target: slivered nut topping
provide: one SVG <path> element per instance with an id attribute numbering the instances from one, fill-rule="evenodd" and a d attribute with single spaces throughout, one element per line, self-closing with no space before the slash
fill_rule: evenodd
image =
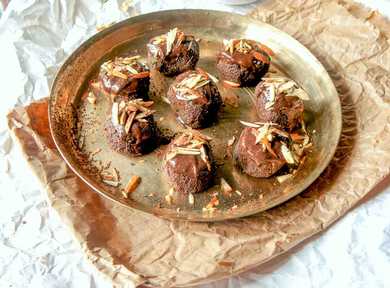
<path id="1" fill-rule="evenodd" d="M 281 76 L 276 76 L 274 77 L 269 77 L 263 78 L 263 84 L 267 89 L 268 93 L 268 97 L 266 99 L 266 103 L 265 107 L 268 111 L 274 104 L 276 95 L 283 94 L 286 96 L 296 96 L 302 100 L 306 101 L 310 100 L 309 95 L 293 80 L 289 78 Z"/>
<path id="2" fill-rule="evenodd" d="M 260 52 L 264 52 L 271 56 L 274 54 L 272 50 L 268 47 L 260 43 L 253 41 L 249 41 L 245 39 L 224 39 L 223 42 L 224 47 L 226 52 L 233 54 L 235 51 L 246 54 L 252 52 L 255 58 L 264 62 L 269 62 L 269 58 L 264 55 Z"/>
<path id="3" fill-rule="evenodd" d="M 114 125 L 119 125 L 124 126 L 125 132 L 128 133 L 130 132 L 132 125 L 135 121 L 142 122 L 147 122 L 145 118 L 155 113 L 156 111 L 150 109 L 154 102 L 152 101 L 144 101 L 141 99 L 137 99 L 126 102 L 122 100 L 120 103 L 114 102 L 112 105 L 111 120 Z"/>
<path id="4" fill-rule="evenodd" d="M 135 191 L 139 185 L 141 181 L 141 177 L 137 176 L 138 175 L 133 175 L 130 179 L 125 188 L 125 190 L 124 190 L 127 195 Z"/>
<path id="5" fill-rule="evenodd" d="M 209 140 L 208 137 L 199 133 L 194 134 L 190 132 L 186 132 L 177 139 L 175 145 L 171 150 L 165 157 L 166 161 L 172 160 L 174 158 L 178 155 L 186 155 L 199 156 L 206 165 L 208 170 L 211 171 L 212 167 L 205 146 Z"/>
<path id="6" fill-rule="evenodd" d="M 191 95 L 191 91 L 194 91 L 210 83 L 210 79 L 208 79 L 208 75 L 205 73 L 192 73 L 176 85 L 175 90 L 178 92 L 176 96 L 179 100 L 189 101 L 194 100 L 200 97 L 200 96 L 192 94 Z"/>
<path id="7" fill-rule="evenodd" d="M 136 56 L 126 57 L 117 57 L 113 60 L 105 61 L 101 66 L 101 70 L 109 75 L 111 75 L 126 80 L 131 77 L 132 78 L 140 78 L 149 77 L 149 71 L 137 71 L 145 65 L 141 64 L 138 60 L 142 57 L 136 54 Z"/>

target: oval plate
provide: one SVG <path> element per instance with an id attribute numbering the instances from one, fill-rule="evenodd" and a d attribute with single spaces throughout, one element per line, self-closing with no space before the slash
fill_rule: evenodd
<path id="1" fill-rule="evenodd" d="M 49 110 L 50 128 L 57 147 L 64 159 L 77 175 L 97 192 L 128 207 L 137 209 L 163 217 L 195 221 L 214 221 L 242 217 L 263 211 L 286 201 L 306 189 L 324 170 L 333 156 L 341 133 L 341 108 L 337 92 L 328 74 L 321 64 L 305 47 L 285 33 L 269 25 L 243 16 L 221 12 L 201 10 L 173 10 L 141 15 L 121 22 L 95 35 L 82 44 L 67 60 L 58 72 L 51 91 Z M 108 59 L 126 53 L 146 55 L 145 45 L 151 37 L 164 33 L 175 26 L 201 39 L 201 59 L 197 65 L 215 75 L 215 54 L 221 47 L 222 40 L 228 38 L 245 38 L 257 40 L 269 46 L 275 53 L 271 69 L 278 70 L 292 78 L 304 88 L 310 96 L 310 100 L 305 102 L 305 110 L 309 116 L 307 126 L 312 135 L 313 148 L 294 177 L 282 183 L 278 183 L 274 177 L 269 179 L 257 179 L 244 175 L 233 167 L 231 156 L 231 148 L 227 148 L 227 141 L 233 137 L 238 137 L 243 127 L 238 120 L 255 121 L 252 99 L 247 89 L 225 89 L 220 87 L 222 96 L 230 105 L 226 105 L 217 124 L 201 131 L 213 139 L 211 143 L 217 163 L 221 165 L 218 169 L 217 184 L 203 193 L 195 194 L 195 204 L 190 206 L 187 196 L 174 194 L 172 203 L 168 204 L 164 199 L 170 189 L 161 171 L 161 162 L 164 146 L 150 154 L 140 157 L 129 157 L 114 152 L 108 147 L 103 128 L 109 109 L 109 104 L 106 98 L 99 94 L 96 106 L 85 100 L 90 81 L 95 78 L 99 66 Z M 185 129 L 178 124 L 168 105 L 155 96 L 151 96 L 157 111 L 155 118 L 161 128 L 176 132 Z M 103 183 L 98 176 L 102 170 L 112 171 L 114 167 L 120 177 L 120 187 L 114 187 Z M 132 175 L 139 175 L 143 179 L 138 189 L 126 199 L 121 192 Z M 237 192 L 225 196 L 220 190 L 218 177 L 223 177 Z M 217 195 L 219 202 L 218 209 L 212 213 L 202 211 L 213 196 Z M 151 82 L 163 87 L 159 94 L 163 94 L 171 79 L 155 76 Z"/>

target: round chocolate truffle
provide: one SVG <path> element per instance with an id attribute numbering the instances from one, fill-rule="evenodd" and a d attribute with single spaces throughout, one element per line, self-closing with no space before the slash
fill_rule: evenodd
<path id="1" fill-rule="evenodd" d="M 194 68 L 199 59 L 199 45 L 193 36 L 184 34 L 185 33 L 175 28 L 165 34 L 152 38 L 147 45 L 148 55 L 148 61 L 151 68 L 156 70 L 167 76 L 174 76 L 186 71 Z"/>
<path id="2" fill-rule="evenodd" d="M 215 169 L 212 158 L 211 151 L 208 140 L 201 135 L 195 135 L 191 133 L 185 133 L 174 139 L 168 147 L 164 162 L 164 169 L 170 184 L 177 192 L 186 194 L 189 193 L 198 193 L 207 189 L 212 185 L 215 173 Z"/>
<path id="3" fill-rule="evenodd" d="M 234 154 L 234 160 L 236 165 L 245 173 L 253 177 L 262 178 L 270 177 L 282 168 L 286 164 L 286 160 L 282 151 L 282 146 L 284 145 L 277 137 L 272 129 L 268 124 L 259 128 L 249 127 L 244 128 L 235 147 Z M 277 131 L 286 136 L 283 131 Z"/>
<path id="4" fill-rule="evenodd" d="M 138 61 L 141 56 L 133 56 L 131 57 L 118 57 L 113 60 L 110 60 L 102 64 L 99 75 L 99 85 L 103 93 L 109 96 L 112 101 L 119 101 L 124 100 L 126 101 L 138 98 L 145 100 L 149 100 L 148 94 L 150 79 L 150 73 L 148 67 L 144 64 Z"/>
<path id="5" fill-rule="evenodd" d="M 295 82 L 286 78 L 267 78 L 266 81 L 263 81 L 257 85 L 255 92 L 256 98 L 256 109 L 259 117 L 259 121 L 277 123 L 285 129 L 290 131 L 299 126 L 303 120 L 304 104 L 301 98 L 305 98 L 305 92 L 297 86 Z"/>
<path id="6" fill-rule="evenodd" d="M 167 96 L 172 108 L 176 113 L 182 123 L 191 127 L 192 128 L 204 128 L 210 126 L 217 118 L 219 109 L 222 103 L 221 97 L 217 87 L 213 80 L 209 77 L 207 73 L 200 69 L 185 72 L 176 77 L 176 78 L 169 88 Z"/>
<path id="7" fill-rule="evenodd" d="M 158 130 L 152 114 L 156 111 L 150 109 L 150 106 L 154 103 L 151 101 L 145 102 L 140 99 L 135 100 L 118 102 L 113 103 L 112 108 L 111 117 L 107 121 L 105 128 L 106 136 L 110 145 L 113 150 L 127 154 L 140 155 L 150 152 L 156 148 L 158 140 Z"/>
<path id="8" fill-rule="evenodd" d="M 233 39 L 229 40 L 224 40 L 224 46 L 225 50 L 217 54 L 217 69 L 227 84 L 234 86 L 255 86 L 268 71 L 271 59 L 269 54 L 273 54 L 271 50 L 265 46 L 253 40 L 239 39 Z"/>

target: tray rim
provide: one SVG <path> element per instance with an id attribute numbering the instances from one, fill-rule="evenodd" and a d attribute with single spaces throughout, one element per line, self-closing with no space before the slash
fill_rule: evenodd
<path id="1" fill-rule="evenodd" d="M 104 192 L 87 179 L 72 163 L 71 157 L 68 157 L 67 152 L 63 150 L 54 130 L 54 122 L 53 115 L 55 96 L 53 92 L 60 76 L 66 68 L 81 51 L 93 45 L 99 39 L 107 35 L 123 26 L 134 24 L 145 18 L 164 14 L 181 13 L 189 13 L 220 14 L 221 17 L 226 17 L 233 16 L 237 18 L 250 18 L 251 22 L 261 25 L 266 26 L 270 29 L 276 31 L 290 41 L 294 42 L 313 59 L 310 59 L 317 64 L 318 68 L 322 70 L 324 76 L 330 84 L 328 88 L 332 90 L 331 93 L 336 95 L 337 103 L 337 111 L 336 112 L 342 120 L 342 113 L 341 102 L 337 91 L 332 79 L 323 65 L 313 54 L 308 48 L 292 36 L 270 24 L 255 19 L 249 16 L 231 12 L 205 9 L 170 9 L 142 14 L 122 20 L 101 31 L 94 34 L 84 41 L 65 59 L 60 68 L 56 73 L 50 89 L 48 111 L 49 129 L 54 143 L 62 158 L 65 162 L 78 177 L 93 190 L 111 201 L 113 201 L 128 209 L 135 209 L 138 211 L 163 218 L 169 220 L 175 220 L 205 223 L 210 222 L 215 222 L 238 219 L 257 214 L 283 204 L 303 192 L 318 179 L 333 159 L 341 137 L 342 127 L 342 122 L 338 120 L 334 128 L 337 138 L 331 151 L 329 151 L 327 161 L 321 163 L 317 173 L 312 176 L 312 181 L 308 181 L 301 190 L 297 190 L 298 192 L 289 194 L 282 201 L 268 205 L 264 208 L 256 210 L 256 209 L 243 213 L 239 215 L 233 214 L 227 216 L 223 215 L 218 217 L 190 218 L 183 217 L 179 215 L 164 215 L 160 214 L 148 207 L 142 209 L 130 206 Z"/>

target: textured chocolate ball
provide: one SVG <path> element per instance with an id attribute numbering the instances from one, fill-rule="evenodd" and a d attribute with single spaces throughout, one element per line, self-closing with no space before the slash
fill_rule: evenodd
<path id="1" fill-rule="evenodd" d="M 271 131 L 269 127 L 262 128 L 246 127 L 243 130 L 235 147 L 234 154 L 234 160 L 236 165 L 245 173 L 253 177 L 262 178 L 270 177 L 281 169 L 286 163 L 285 159 L 282 152 L 282 145 L 284 145 Z M 281 130 L 280 133 L 285 134 Z"/>
<path id="2" fill-rule="evenodd" d="M 301 98 L 304 98 L 305 92 L 297 86 L 295 82 L 286 78 L 270 78 L 258 84 L 255 91 L 256 99 L 256 109 L 259 117 L 259 121 L 276 123 L 280 125 L 285 129 L 290 131 L 299 126 L 303 120 L 304 104 Z"/>
<path id="3" fill-rule="evenodd" d="M 150 73 L 148 67 L 144 64 L 138 61 L 141 56 L 133 56 L 131 57 L 118 57 L 113 60 L 110 60 L 102 64 L 99 74 L 99 87 L 101 88 L 102 92 L 110 97 L 112 101 L 130 100 L 140 98 L 144 100 L 149 100 L 148 94 L 150 79 Z"/>
<path id="4" fill-rule="evenodd" d="M 151 68 L 156 70 L 167 76 L 174 76 L 188 70 L 194 69 L 199 59 L 199 45 L 194 36 L 188 35 L 174 27 L 174 29 L 165 34 L 152 38 L 147 45 L 148 55 L 148 61 Z"/>
<path id="5" fill-rule="evenodd" d="M 172 141 L 167 150 L 164 162 L 164 170 L 168 179 L 169 183 L 177 192 L 185 194 L 190 193 L 198 193 L 208 189 L 212 185 L 215 173 L 215 169 L 212 158 L 211 150 L 206 138 L 199 135 L 195 135 L 191 133 L 184 133 Z"/>
<path id="6" fill-rule="evenodd" d="M 271 59 L 269 54 L 273 54 L 271 50 L 265 46 L 253 40 L 239 39 L 224 40 L 224 47 L 225 51 L 218 53 L 217 58 L 217 69 L 221 77 L 229 84 L 236 86 L 255 86 L 268 71 Z"/>
<path id="7" fill-rule="evenodd" d="M 158 131 L 156 123 L 153 118 L 153 110 L 149 109 L 153 102 L 151 101 L 145 102 L 140 99 L 136 99 L 127 102 L 123 101 L 113 103 L 111 117 L 107 121 L 105 128 L 106 136 L 112 149 L 118 152 L 135 155 L 141 155 L 150 152 L 156 148 L 158 144 Z"/>
<path id="8" fill-rule="evenodd" d="M 173 110 L 175 111 L 181 122 L 193 128 L 204 128 L 209 126 L 216 121 L 222 101 L 220 94 L 216 85 L 206 72 L 200 69 L 185 72 L 179 75 L 171 85 L 169 88 L 167 96 Z"/>

